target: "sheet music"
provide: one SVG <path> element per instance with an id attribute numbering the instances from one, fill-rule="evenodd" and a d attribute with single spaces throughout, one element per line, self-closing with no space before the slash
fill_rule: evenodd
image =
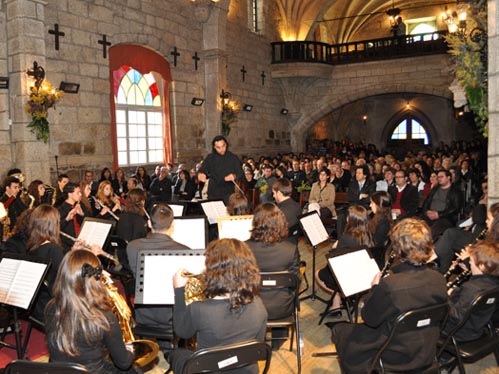
<path id="1" fill-rule="evenodd" d="M 83 225 L 78 237 L 79 240 L 83 240 L 89 244 L 96 244 L 102 248 L 104 245 L 112 227 L 112 223 L 107 223 L 94 221 L 90 221 L 84 220 Z"/>
<path id="2" fill-rule="evenodd" d="M 173 231 L 171 235 L 172 239 L 177 242 L 187 246 L 192 249 L 206 249 L 206 226 L 204 217 L 200 218 L 194 218 L 174 219 L 173 224 Z"/>
<path id="3" fill-rule="evenodd" d="M 0 263 L 0 303 L 3 303 L 25 309 L 28 309 L 36 291 L 41 281 L 47 267 L 47 264 L 19 260 L 7 258 L 3 258 Z"/>
<path id="4" fill-rule="evenodd" d="M 194 274 L 198 274 L 202 273 L 205 267 L 205 255 L 165 255 L 163 256 L 145 256 L 143 274 L 144 276 L 142 304 L 153 304 L 170 305 L 174 304 L 174 299 L 173 276 L 177 270 L 183 268 Z"/>
<path id="5" fill-rule="evenodd" d="M 184 205 L 178 204 L 168 204 L 168 206 L 172 209 L 174 218 L 175 217 L 181 217 L 183 214 L 184 209 Z"/>
<path id="6" fill-rule="evenodd" d="M 303 230 L 307 236 L 312 246 L 315 246 L 329 239 L 329 234 L 328 234 L 324 225 L 320 219 L 320 215 L 315 212 L 314 214 L 310 214 L 300 218 L 300 222 L 302 226 Z"/>
<path id="7" fill-rule="evenodd" d="M 362 292 L 371 288 L 371 282 L 375 276 L 380 270 L 375 260 L 370 257 L 368 252 L 364 249 L 333 257 L 328 259 L 329 265 L 343 293 L 346 297 Z"/>
<path id="8" fill-rule="evenodd" d="M 201 202 L 201 205 L 206 216 L 207 216 L 209 224 L 216 224 L 219 217 L 229 216 L 225 204 L 221 201 L 213 201 Z"/>
<path id="9" fill-rule="evenodd" d="M 241 216 L 233 216 L 221 217 L 217 219 L 219 234 L 219 239 L 228 238 L 232 238 L 237 239 L 243 241 L 250 239 L 251 235 L 252 223 L 253 219 L 253 215 L 243 215 Z"/>

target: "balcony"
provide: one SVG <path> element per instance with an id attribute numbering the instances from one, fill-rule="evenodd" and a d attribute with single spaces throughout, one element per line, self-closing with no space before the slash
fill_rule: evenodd
<path id="1" fill-rule="evenodd" d="M 448 48 L 444 38 L 448 31 L 438 31 L 432 33 L 409 35 L 402 37 L 395 37 L 367 40 L 355 42 L 332 45 L 326 43 L 310 41 L 278 42 L 271 43 L 272 49 L 272 64 L 299 63 L 315 63 L 331 65 L 347 64 L 398 58 L 402 58 L 435 54 L 441 54 L 446 53 Z"/>

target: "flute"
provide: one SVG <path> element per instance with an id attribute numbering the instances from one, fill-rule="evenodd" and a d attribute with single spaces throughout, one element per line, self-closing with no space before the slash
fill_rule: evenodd
<path id="1" fill-rule="evenodd" d="M 103 251 L 100 255 L 108 259 L 109 260 L 113 261 L 116 266 L 120 265 L 119 261 L 113 256 L 104 251 Z M 60 231 L 60 235 L 61 235 L 73 241 L 74 242 L 78 241 L 78 239 L 64 232 Z M 90 250 L 92 249 L 92 246 L 90 244 L 86 243 L 82 243 L 82 245 L 85 249 Z"/>
<path id="2" fill-rule="evenodd" d="M 119 217 L 108 207 L 108 213 L 117 221 L 119 221 Z M 96 198 L 95 199 L 96 203 L 98 204 L 95 204 L 101 207 L 101 208 L 105 206 L 103 202 L 100 200 Z"/>

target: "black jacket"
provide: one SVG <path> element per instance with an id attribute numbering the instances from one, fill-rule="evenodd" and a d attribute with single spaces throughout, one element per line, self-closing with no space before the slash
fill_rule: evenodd
<path id="1" fill-rule="evenodd" d="M 348 188 L 347 200 L 353 204 L 361 205 L 367 208 L 370 203 L 370 197 L 375 191 L 376 185 L 368 179 L 366 179 L 363 186 L 359 192 L 359 186 L 358 181 L 353 177 Z M 366 198 L 359 199 L 359 194 L 367 194 L 370 196 Z"/>
<path id="2" fill-rule="evenodd" d="M 446 206 L 444 210 L 439 212 L 439 218 L 441 219 L 446 218 L 454 224 L 457 222 L 459 213 L 463 207 L 463 197 L 461 192 L 457 186 L 453 184 L 451 184 L 446 200 Z M 435 186 L 430 192 L 423 206 L 423 214 L 425 215 L 430 208 L 433 198 L 439 186 Z"/>
<path id="3" fill-rule="evenodd" d="M 419 195 L 418 191 L 415 187 L 410 184 L 408 184 L 402 192 L 401 201 L 400 200 L 401 206 L 404 211 L 397 219 L 400 220 L 404 218 L 411 217 L 415 215 L 418 207 L 419 199 Z M 398 191 L 396 186 L 390 186 L 388 190 L 392 198 L 393 203 L 396 199 Z"/>

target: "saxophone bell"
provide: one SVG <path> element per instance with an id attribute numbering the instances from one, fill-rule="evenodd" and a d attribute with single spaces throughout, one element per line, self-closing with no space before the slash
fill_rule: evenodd
<path id="1" fill-rule="evenodd" d="M 206 299 L 205 293 L 206 285 L 202 274 L 197 275 L 186 271 L 181 272 L 181 276 L 188 279 L 186 284 L 184 293 L 186 306 L 195 301 L 202 301 Z"/>

